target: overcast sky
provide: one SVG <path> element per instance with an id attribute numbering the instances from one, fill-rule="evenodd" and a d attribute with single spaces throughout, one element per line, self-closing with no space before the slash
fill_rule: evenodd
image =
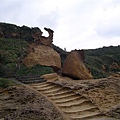
<path id="1" fill-rule="evenodd" d="M 45 36 L 49 35 L 44 31 L 44 27 L 46 27 L 50 28 L 54 30 L 54 34 L 53 43 L 63 49 L 66 48 L 68 52 L 69 51 L 75 49 L 91 49 L 98 48 L 100 47 L 113 45 L 114 46 L 120 45 L 120 0 L 0 0 L 1 5 L 0 6 L 0 22 L 3 22 L 15 24 L 20 26 L 25 25 L 29 27 L 38 27 L 43 31 Z"/>

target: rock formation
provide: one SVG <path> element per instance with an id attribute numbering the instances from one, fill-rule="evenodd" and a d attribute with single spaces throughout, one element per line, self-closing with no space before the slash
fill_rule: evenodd
<path id="1" fill-rule="evenodd" d="M 50 73 L 52 74 L 46 74 L 41 76 L 41 78 L 43 78 L 50 81 L 53 81 L 60 78 L 60 76 L 59 75 L 55 73 Z"/>
<path id="2" fill-rule="evenodd" d="M 49 36 L 48 37 L 42 36 L 42 33 L 44 32 L 40 31 L 36 33 L 32 33 L 32 35 L 34 39 L 37 44 L 42 44 L 48 46 L 50 46 L 51 48 L 53 40 L 53 35 L 54 31 L 49 28 L 44 28 L 49 34 Z"/>
<path id="3" fill-rule="evenodd" d="M 44 33 L 40 30 L 36 32 L 32 33 L 32 35 L 34 38 L 34 43 L 28 45 L 28 53 L 27 57 L 24 58 L 23 63 L 28 67 L 33 66 L 38 64 L 51 67 L 53 68 L 53 70 L 59 74 L 61 74 L 61 72 L 69 77 L 80 79 L 88 79 L 92 78 L 92 76 L 90 72 L 85 66 L 83 62 L 84 58 L 85 60 L 84 51 L 82 50 L 75 50 L 70 53 L 67 58 L 63 66 L 63 71 L 61 71 L 61 59 L 59 54 L 52 48 L 53 36 L 54 31 L 48 28 L 44 28 L 49 34 L 49 36 L 47 37 L 42 36 L 42 33 Z"/>
<path id="4" fill-rule="evenodd" d="M 42 33 L 44 33 L 40 30 L 35 33 L 32 34 L 32 35 L 34 38 L 34 43 L 29 44 L 28 47 L 28 53 L 27 58 L 26 56 L 23 60 L 23 63 L 28 67 L 33 66 L 38 64 L 46 66 L 48 66 L 52 67 L 55 72 L 58 72 L 61 68 L 61 59 L 59 54 L 51 47 L 52 45 L 53 33 L 54 31 L 48 28 L 44 28 L 47 32 L 48 30 L 49 36 L 47 37 L 42 36 Z"/>
<path id="5" fill-rule="evenodd" d="M 61 69 L 61 59 L 59 54 L 52 48 L 48 46 L 42 45 L 35 45 L 34 43 L 30 45 L 29 50 L 29 54 L 23 59 L 23 63 L 28 67 L 33 66 L 39 64 L 41 65 L 54 67 L 58 69 L 58 70 Z"/>
<path id="6" fill-rule="evenodd" d="M 113 62 L 111 66 L 110 64 L 110 70 L 120 70 L 120 66 L 117 64 L 119 63 Z"/>
<path id="7" fill-rule="evenodd" d="M 92 77 L 91 73 L 90 72 L 86 67 L 83 62 L 84 58 L 85 58 L 84 55 L 84 51 L 82 50 L 75 50 L 71 51 L 71 52 L 67 57 L 65 62 L 63 66 L 63 70 L 62 73 L 67 76 L 72 78 L 79 79 L 91 79 Z"/>

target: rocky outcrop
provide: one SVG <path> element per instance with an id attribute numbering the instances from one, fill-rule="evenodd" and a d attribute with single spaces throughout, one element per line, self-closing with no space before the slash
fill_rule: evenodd
<path id="1" fill-rule="evenodd" d="M 33 66 L 38 64 L 46 66 L 54 67 L 58 69 L 59 71 L 61 68 L 61 59 L 59 54 L 52 48 L 48 46 L 42 45 L 37 45 L 34 43 L 32 44 L 30 44 L 29 49 L 29 54 L 23 59 L 23 63 L 28 67 Z"/>
<path id="2" fill-rule="evenodd" d="M 40 44 L 47 45 L 45 46 L 50 46 L 51 48 L 53 40 L 53 35 L 54 31 L 49 28 L 43 28 L 48 32 L 49 36 L 48 37 L 42 36 L 43 31 L 42 33 L 41 29 L 39 32 L 33 33 L 32 34 L 32 35 L 34 39 L 35 43 Z"/>
<path id="3" fill-rule="evenodd" d="M 82 50 L 75 50 L 71 51 L 71 52 L 67 57 L 65 62 L 63 66 L 63 71 L 62 72 L 63 74 L 72 78 L 81 79 L 91 79 L 92 77 L 91 73 L 90 72 L 86 67 L 84 64 L 83 59 L 85 58 L 84 55 L 84 51 Z"/>
<path id="4" fill-rule="evenodd" d="M 49 36 L 48 37 L 42 36 L 42 32 L 43 33 L 40 29 L 37 29 L 33 30 L 32 35 L 32 36 L 34 39 L 34 43 L 29 44 L 27 50 L 28 50 L 28 54 L 26 58 L 24 58 L 23 63 L 28 67 L 33 66 L 38 64 L 46 66 L 48 66 L 52 67 L 55 72 L 59 72 L 61 69 L 61 59 L 59 54 L 52 48 L 53 36 L 54 31 L 48 28 L 44 28 L 49 34 Z"/>
<path id="5" fill-rule="evenodd" d="M 120 70 L 120 66 L 117 64 L 119 63 L 113 62 L 111 66 L 110 64 L 110 71 L 113 71 L 118 70 L 119 71 Z"/>

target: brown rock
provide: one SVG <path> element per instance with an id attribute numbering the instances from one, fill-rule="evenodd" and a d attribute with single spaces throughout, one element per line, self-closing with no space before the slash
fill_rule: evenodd
<path id="1" fill-rule="evenodd" d="M 42 44 L 48 46 L 50 46 L 51 48 L 53 40 L 53 35 L 54 31 L 49 28 L 43 28 L 48 32 L 49 36 L 48 37 L 42 36 L 43 31 L 42 33 L 41 29 L 39 32 L 33 33 L 32 34 L 33 37 L 35 42 L 38 44 Z"/>
<path id="2" fill-rule="evenodd" d="M 82 50 L 73 50 L 75 51 L 71 51 L 71 52 L 67 57 L 65 62 L 63 66 L 63 71 L 62 72 L 63 74 L 73 78 L 82 79 L 91 79 L 92 77 L 91 73 L 90 72 L 85 66 L 83 62 L 84 57 L 85 59 L 84 55 L 84 51 Z"/>
<path id="3" fill-rule="evenodd" d="M 28 67 L 33 66 L 38 64 L 46 66 L 57 67 L 55 68 L 61 69 L 61 59 L 59 54 L 52 48 L 48 46 L 42 45 L 35 45 L 34 43 L 30 45 L 31 47 L 29 50 L 30 53 L 23 59 L 23 63 Z"/>
<path id="4" fill-rule="evenodd" d="M 41 76 L 41 78 L 43 78 L 47 80 L 52 81 L 56 80 L 61 77 L 56 73 L 52 73 L 50 74 L 46 74 Z"/>
<path id="5" fill-rule="evenodd" d="M 119 63 L 113 62 L 111 66 L 110 64 L 110 70 L 117 70 L 118 69 L 119 71 L 120 67 L 118 64 Z"/>
<path id="6" fill-rule="evenodd" d="M 28 54 L 32 52 L 34 52 L 34 48 L 37 47 L 36 43 L 32 43 L 28 45 L 27 48 L 27 52 Z"/>

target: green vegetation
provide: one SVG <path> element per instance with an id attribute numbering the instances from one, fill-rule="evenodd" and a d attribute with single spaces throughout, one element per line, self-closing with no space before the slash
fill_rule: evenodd
<path id="1" fill-rule="evenodd" d="M 53 69 L 50 67 L 43 66 L 39 65 L 35 65 L 35 66 L 27 68 L 28 67 L 22 66 L 21 67 L 17 72 L 16 74 L 17 76 L 22 75 L 41 75 L 39 76 L 49 73 L 53 73 Z"/>
<path id="2" fill-rule="evenodd" d="M 31 42 L 33 41 L 33 36 L 32 38 L 31 32 L 36 32 L 40 30 L 38 27 L 30 28 L 24 25 L 22 27 L 14 25 L 15 24 L 0 23 L 0 76 L 4 76 L 7 77 L 17 75 L 33 75 L 31 74 L 42 75 L 47 73 L 51 73 L 53 72 L 53 68 L 37 65 L 33 67 L 27 68 L 22 64 L 22 59 L 26 56 L 27 52 L 27 45 Z M 84 50 L 85 52 L 85 61 L 84 61 L 86 65 L 90 70 L 92 74 L 94 77 L 95 78 L 107 77 L 112 72 L 116 72 L 120 71 L 120 50 L 120 46 L 111 46 L 109 47 L 105 47 L 97 49 Z M 57 51 L 60 55 L 61 57 L 62 65 L 63 65 L 66 58 L 69 53 L 63 50 L 57 46 L 53 45 L 53 49 Z M 119 67 L 112 67 L 113 63 L 117 64 Z M 20 63 L 20 67 L 19 70 L 17 66 L 16 66 L 19 62 Z"/>
<path id="3" fill-rule="evenodd" d="M 27 41 L 19 39 L 12 39 L 0 38 L 0 46 L 1 44 L 0 51 L 0 62 L 1 60 L 0 67 L 0 76 L 5 76 L 7 77 L 17 75 L 41 75 L 49 73 L 52 73 L 53 71 L 53 69 L 52 68 L 43 66 L 37 65 L 33 67 L 28 68 L 23 65 L 22 63 L 22 59 L 26 56 L 27 52 L 27 48 L 26 50 L 28 44 L 30 44 Z M 20 69 L 18 69 L 16 65 L 19 61 L 20 64 L 21 62 Z"/>
<path id="4" fill-rule="evenodd" d="M 1 44 L 0 51 L 0 62 L 1 60 L 0 67 L 0 76 L 7 76 L 15 74 L 16 70 L 16 66 L 17 62 L 21 60 L 26 54 L 27 52 L 26 48 L 28 43 L 26 41 L 18 39 L 10 39 L 0 38 L 0 46 Z"/>
<path id="5" fill-rule="evenodd" d="M 9 87 L 10 86 L 14 85 L 16 84 L 8 79 L 4 78 L 0 78 L 0 87 L 5 88 Z"/>
<path id="6" fill-rule="evenodd" d="M 88 68 L 90 68 L 92 73 L 95 79 L 96 78 L 107 77 L 112 72 L 116 72 L 120 71 L 120 68 L 112 69 L 110 67 L 114 62 L 118 64 L 120 67 L 120 51 L 119 53 L 120 49 L 120 46 L 111 46 L 109 47 L 105 47 L 97 49 L 85 50 L 85 54 L 86 58 L 85 57 L 85 62 Z M 102 69 L 102 66 L 105 66 L 105 70 Z"/>

